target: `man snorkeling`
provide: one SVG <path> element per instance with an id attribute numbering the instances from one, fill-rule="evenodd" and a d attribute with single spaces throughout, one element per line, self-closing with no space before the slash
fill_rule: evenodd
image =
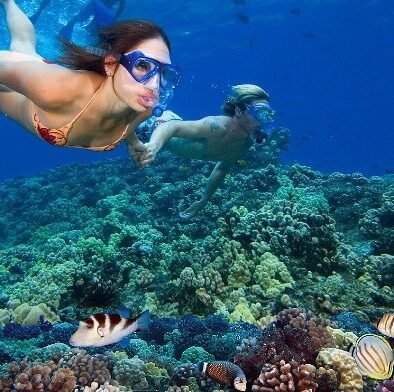
<path id="1" fill-rule="evenodd" d="M 232 165 L 244 156 L 252 145 L 254 140 L 258 143 L 262 143 L 266 136 L 263 130 L 264 126 L 272 121 L 274 113 L 268 104 L 269 96 L 261 87 L 250 84 L 232 86 L 232 93 L 222 107 L 223 115 L 217 116 L 208 116 L 196 121 L 184 121 L 172 112 L 167 111 L 154 122 L 151 136 L 144 152 L 137 154 L 130 150 L 130 154 L 138 166 L 145 167 L 152 163 L 159 151 L 163 148 L 183 158 L 213 161 L 217 162 L 210 176 L 202 197 L 185 210 L 179 214 L 180 218 L 187 220 L 197 215 L 206 205 L 219 186 L 224 180 Z M 147 123 L 142 123 L 136 132 L 146 131 Z"/>

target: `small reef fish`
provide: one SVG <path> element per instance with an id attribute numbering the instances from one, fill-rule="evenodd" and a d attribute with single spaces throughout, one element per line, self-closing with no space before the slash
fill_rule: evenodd
<path id="1" fill-rule="evenodd" d="M 379 380 L 385 380 L 390 378 L 393 374 L 394 358 L 394 353 L 389 343 L 382 337 L 372 334 L 366 334 L 361 336 L 351 348 L 350 353 L 355 360 L 362 375 L 371 378 Z"/>
<path id="2" fill-rule="evenodd" d="M 149 309 L 134 318 L 127 318 L 117 314 L 95 314 L 86 319 L 79 322 L 79 326 L 77 330 L 70 338 L 69 342 L 71 346 L 86 347 L 100 347 L 116 343 L 120 341 L 130 334 L 138 330 L 142 330 L 147 329 L 150 316 Z"/>
<path id="3" fill-rule="evenodd" d="M 394 338 L 394 313 L 387 313 L 382 316 L 382 317 L 378 322 L 376 326 L 379 331 L 380 332 L 385 335 L 389 337 Z"/>
<path id="4" fill-rule="evenodd" d="M 203 374 L 205 374 L 214 381 L 220 384 L 229 386 L 234 387 L 235 390 L 240 391 L 246 391 L 247 381 L 244 373 L 240 367 L 231 362 L 225 361 L 215 361 L 211 362 L 199 362 L 197 365 L 197 369 Z"/>

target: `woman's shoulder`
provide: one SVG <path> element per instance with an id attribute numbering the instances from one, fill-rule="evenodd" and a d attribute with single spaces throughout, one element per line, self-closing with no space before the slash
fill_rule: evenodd
<path id="1" fill-rule="evenodd" d="M 85 99 L 85 95 L 92 95 L 101 84 L 104 78 L 94 72 L 73 70 L 60 66 L 54 65 L 49 66 L 58 67 L 57 69 L 53 69 L 54 74 L 52 75 L 53 79 L 52 83 L 48 83 L 49 87 L 48 88 L 52 90 L 52 94 L 48 94 L 55 105 L 57 102 L 64 104 L 71 103 L 80 98 Z M 50 75 L 51 71 L 49 71 Z"/>

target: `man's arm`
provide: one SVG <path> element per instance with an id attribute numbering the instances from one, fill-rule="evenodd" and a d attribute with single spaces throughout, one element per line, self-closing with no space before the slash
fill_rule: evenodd
<path id="1" fill-rule="evenodd" d="M 199 213 L 206 205 L 219 186 L 222 184 L 225 178 L 231 167 L 232 163 L 228 162 L 221 161 L 216 164 L 209 178 L 205 189 L 201 199 L 195 202 L 189 207 L 178 215 L 183 219 L 189 219 L 193 217 Z"/>
<path id="2" fill-rule="evenodd" d="M 155 158 L 157 154 L 172 137 L 188 138 L 193 139 L 202 139 L 209 138 L 212 131 L 213 130 L 219 127 L 214 117 L 207 117 L 196 121 L 191 121 L 175 120 L 162 123 L 158 125 L 151 135 L 150 141 L 146 144 L 147 148 L 147 153 L 142 158 L 139 164 L 143 167 L 148 166 Z"/>

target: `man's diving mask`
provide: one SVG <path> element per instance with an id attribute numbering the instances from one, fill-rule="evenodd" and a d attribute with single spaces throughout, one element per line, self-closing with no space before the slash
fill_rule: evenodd
<path id="1" fill-rule="evenodd" d="M 268 123 L 273 122 L 275 113 L 271 108 L 268 103 L 264 102 L 258 102 L 260 103 L 249 104 L 247 105 L 247 109 L 249 113 L 253 118 L 259 122 L 261 126 L 263 126 Z"/>
<path id="2" fill-rule="evenodd" d="M 261 129 L 266 125 L 273 122 L 275 113 L 271 108 L 267 102 L 257 102 L 259 103 L 246 104 L 248 112 L 255 120 L 259 122 L 261 128 L 255 132 L 255 137 L 256 143 L 262 143 L 269 133 L 268 129 Z"/>
<path id="3" fill-rule="evenodd" d="M 179 82 L 180 76 L 181 74 L 179 68 L 173 65 L 162 63 L 152 58 L 146 56 L 140 51 L 134 51 L 128 54 L 122 54 L 119 58 L 119 63 L 127 69 L 130 74 L 137 82 L 142 83 L 146 82 L 158 73 L 160 77 L 160 86 L 162 90 L 169 90 L 175 88 Z"/>

